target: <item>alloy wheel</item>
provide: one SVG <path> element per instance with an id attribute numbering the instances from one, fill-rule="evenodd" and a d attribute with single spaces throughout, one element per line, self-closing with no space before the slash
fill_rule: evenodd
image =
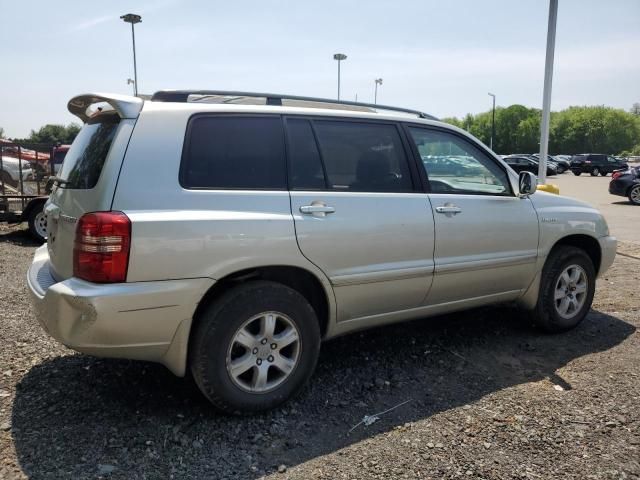
<path id="1" fill-rule="evenodd" d="M 292 319 L 280 312 L 270 311 L 261 313 L 252 317 L 242 324 L 233 337 L 227 353 L 226 364 L 227 371 L 232 382 L 241 389 L 251 393 L 263 393 L 272 390 L 281 384 L 292 374 L 300 357 L 301 340 L 299 331 Z"/>
<path id="2" fill-rule="evenodd" d="M 584 269 L 578 265 L 574 264 L 566 267 L 558 278 L 555 286 L 554 297 L 554 304 L 556 311 L 562 318 L 571 319 L 580 312 L 586 300 L 588 291 L 588 284 L 587 275 Z"/>

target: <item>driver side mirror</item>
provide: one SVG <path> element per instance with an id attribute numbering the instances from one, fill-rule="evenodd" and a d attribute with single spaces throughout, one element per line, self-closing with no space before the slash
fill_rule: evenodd
<path id="1" fill-rule="evenodd" d="M 531 195 L 535 193 L 537 188 L 537 177 L 533 173 L 526 171 L 522 171 L 519 175 L 519 196 L 526 196 Z"/>

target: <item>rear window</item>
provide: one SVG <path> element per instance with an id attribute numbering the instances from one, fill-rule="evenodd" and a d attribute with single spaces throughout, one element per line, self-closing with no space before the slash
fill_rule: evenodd
<path id="1" fill-rule="evenodd" d="M 180 180 L 181 185 L 186 188 L 221 189 L 259 189 L 282 190 L 286 189 L 286 180 L 284 138 L 281 117 L 207 116 L 196 116 L 190 121 L 181 165 Z"/>
<path id="2" fill-rule="evenodd" d="M 89 121 L 81 130 L 67 153 L 59 176 L 62 181 L 59 186 L 69 189 L 92 189 L 97 183 L 103 168 L 104 163 L 115 136 L 120 119 L 115 113 L 97 117 Z"/>

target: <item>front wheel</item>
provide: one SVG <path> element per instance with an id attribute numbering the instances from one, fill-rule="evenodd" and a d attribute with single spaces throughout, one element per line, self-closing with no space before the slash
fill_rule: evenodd
<path id="1" fill-rule="evenodd" d="M 41 202 L 32 209 L 28 217 L 28 222 L 29 232 L 33 238 L 42 243 L 47 242 L 47 219 L 44 210 L 44 202 Z"/>
<path id="2" fill-rule="evenodd" d="M 591 170 L 591 176 L 597 176 L 601 173 L 600 172 L 599 168 L 595 167 Z"/>
<path id="3" fill-rule="evenodd" d="M 573 171 L 574 175 L 579 176 L 580 176 L 582 172 L 581 171 L 577 171 L 575 170 Z"/>
<path id="4" fill-rule="evenodd" d="M 199 388 L 215 407 L 226 413 L 239 415 L 267 410 L 276 407 L 298 393 L 314 371 L 320 349 L 320 331 L 316 313 L 307 300 L 298 292 L 279 283 L 263 281 L 253 281 L 231 289 L 202 312 L 191 338 L 189 355 L 192 374 Z"/>
<path id="5" fill-rule="evenodd" d="M 628 195 L 629 200 L 632 204 L 636 205 L 640 205 L 640 184 L 632 187 L 629 192 Z"/>
<path id="6" fill-rule="evenodd" d="M 608 174 L 609 173 L 605 171 L 601 171 L 600 175 L 604 177 L 606 177 Z"/>
<path id="7" fill-rule="evenodd" d="M 550 254 L 544 266 L 542 274 L 538 301 L 533 313 L 533 320 L 539 327 L 548 332 L 553 333 L 567 331 L 577 326 L 586 316 L 591 306 L 595 290 L 595 268 L 590 258 L 583 250 L 569 246 L 561 246 L 554 249 Z"/>

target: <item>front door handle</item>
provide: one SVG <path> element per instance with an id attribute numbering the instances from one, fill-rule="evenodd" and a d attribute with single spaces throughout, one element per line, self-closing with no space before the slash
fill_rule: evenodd
<path id="1" fill-rule="evenodd" d="M 455 215 L 462 212 L 461 208 L 457 206 L 450 203 L 446 203 L 445 205 L 436 207 L 436 212 L 438 213 L 445 214 L 449 216 Z"/>
<path id="2" fill-rule="evenodd" d="M 335 208 L 324 204 L 319 202 L 314 202 L 310 205 L 299 206 L 301 207 L 299 209 L 301 213 L 315 216 L 319 217 L 323 217 L 327 214 L 335 212 Z"/>

